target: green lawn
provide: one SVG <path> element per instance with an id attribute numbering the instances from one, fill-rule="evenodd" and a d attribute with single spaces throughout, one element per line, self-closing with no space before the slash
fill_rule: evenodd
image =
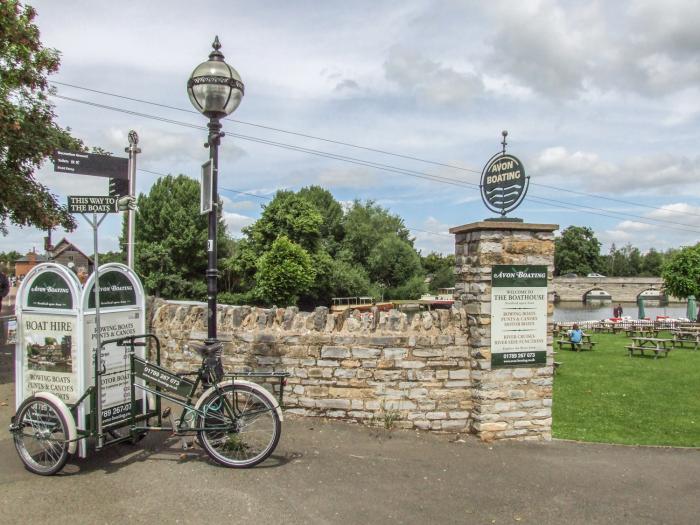
<path id="1" fill-rule="evenodd" d="M 671 350 L 668 357 L 628 357 L 625 347 L 631 340 L 624 335 L 592 334 L 592 340 L 597 342 L 595 350 L 578 352 L 557 349 L 556 360 L 563 363 L 555 375 L 553 401 L 553 436 L 558 438 L 611 443 L 700 447 L 700 351 L 678 348 Z M 659 337 L 671 337 L 670 333 L 661 333 Z"/>

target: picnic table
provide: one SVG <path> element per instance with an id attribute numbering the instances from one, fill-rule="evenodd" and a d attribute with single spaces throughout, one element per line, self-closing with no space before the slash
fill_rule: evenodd
<path id="1" fill-rule="evenodd" d="M 673 347 L 675 339 L 651 337 L 632 337 L 632 344 L 626 346 L 630 357 L 636 352 L 638 352 L 640 356 L 644 356 L 644 351 L 654 352 L 654 359 L 657 359 L 660 353 L 667 357 L 668 357 L 668 353 Z"/>
<path id="2" fill-rule="evenodd" d="M 660 331 L 652 326 L 647 327 L 633 327 L 625 329 L 625 332 L 628 337 L 657 337 L 659 332 Z"/>
<path id="3" fill-rule="evenodd" d="M 592 331 L 598 332 L 611 333 L 616 334 L 622 331 L 625 328 L 622 324 L 610 322 L 603 321 L 592 325 Z"/>
<path id="4" fill-rule="evenodd" d="M 562 336 L 567 333 L 567 332 L 573 328 L 573 323 L 555 323 L 554 327 L 553 328 L 553 333 L 554 337 L 560 336 L 561 335 Z"/>
<path id="5" fill-rule="evenodd" d="M 697 351 L 700 344 L 700 331 L 696 330 L 678 329 L 673 331 L 673 335 L 674 347 L 677 345 L 683 349 L 685 343 L 693 343 L 693 349 Z"/>
<path id="6" fill-rule="evenodd" d="M 568 339 L 561 339 L 557 341 L 560 350 L 564 348 L 568 348 L 573 351 L 589 350 L 593 350 L 593 348 L 597 343 L 591 340 L 591 336 L 588 334 L 583 334 L 581 342 L 577 343 L 573 342 Z"/>

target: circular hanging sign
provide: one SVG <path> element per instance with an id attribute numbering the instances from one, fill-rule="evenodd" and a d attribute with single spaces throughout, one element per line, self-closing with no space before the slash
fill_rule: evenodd
<path id="1" fill-rule="evenodd" d="M 482 198 L 486 206 L 492 211 L 504 215 L 518 206 L 522 201 L 529 185 L 529 177 L 525 176 L 524 166 L 518 158 L 512 155 L 504 153 L 498 153 L 488 161 L 482 172 L 480 185 Z"/>

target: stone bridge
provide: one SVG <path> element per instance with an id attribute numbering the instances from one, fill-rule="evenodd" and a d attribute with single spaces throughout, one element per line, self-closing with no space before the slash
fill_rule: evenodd
<path id="1" fill-rule="evenodd" d="M 604 277 L 599 278 L 587 277 L 568 278 L 564 277 L 554 277 L 552 284 L 553 291 L 557 293 L 561 301 L 583 301 L 584 294 L 593 289 L 601 289 L 611 294 L 613 302 L 636 302 L 638 295 L 643 291 L 652 289 L 659 290 L 663 289 L 663 280 L 659 277 Z M 669 302 L 677 302 L 677 298 L 669 297 Z"/>

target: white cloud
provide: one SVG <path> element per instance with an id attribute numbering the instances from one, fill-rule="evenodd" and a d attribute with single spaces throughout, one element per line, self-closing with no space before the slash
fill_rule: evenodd
<path id="1" fill-rule="evenodd" d="M 376 171 L 361 167 L 351 168 L 337 167 L 339 168 L 327 168 L 322 170 L 317 177 L 317 183 L 323 187 L 332 188 L 372 188 L 381 185 L 381 178 Z"/>
<path id="2" fill-rule="evenodd" d="M 553 180 L 566 181 L 568 186 L 574 182 L 583 191 L 593 191 L 606 193 L 614 191 L 630 194 L 641 194 L 655 192 L 663 188 L 669 196 L 691 193 L 697 194 L 698 190 L 694 188 L 700 175 L 700 157 L 692 158 L 665 153 L 627 157 L 617 164 L 603 159 L 595 153 L 581 151 L 569 152 L 565 147 L 552 147 L 544 150 L 532 161 L 530 173 L 545 176 L 548 183 Z"/>
<path id="3" fill-rule="evenodd" d="M 449 226 L 441 222 L 434 217 L 430 216 L 422 222 L 419 226 L 407 225 L 409 228 L 414 227 L 409 231 L 415 239 L 414 246 L 425 255 L 431 252 L 441 253 L 447 255 L 454 253 L 454 236 L 449 233 Z"/>
<path id="4" fill-rule="evenodd" d="M 223 218 L 229 234 L 234 237 L 241 237 L 241 229 L 256 222 L 254 218 L 243 215 L 233 212 L 229 212 L 223 211 Z"/>
<path id="5" fill-rule="evenodd" d="M 418 105 L 427 102 L 431 105 L 444 106 L 465 106 L 470 104 L 475 97 L 482 93 L 484 88 L 483 83 L 479 76 L 470 71 L 459 71 L 454 68 L 429 59 L 413 51 L 398 47 L 393 47 L 383 65 L 386 78 L 396 86 L 399 92 L 406 93 L 414 97 Z"/>

